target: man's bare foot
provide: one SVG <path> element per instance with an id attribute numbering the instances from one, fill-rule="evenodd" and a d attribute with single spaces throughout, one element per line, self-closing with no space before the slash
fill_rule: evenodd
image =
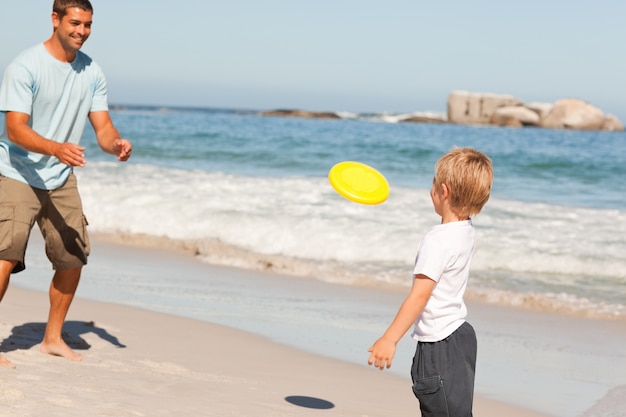
<path id="1" fill-rule="evenodd" d="M 64 342 L 54 344 L 50 343 L 42 343 L 40 349 L 42 353 L 65 358 L 71 361 L 82 361 L 82 355 L 75 352 Z"/>
<path id="2" fill-rule="evenodd" d="M 4 357 L 5 356 L 0 355 L 0 367 L 13 368 L 15 368 L 15 365 L 10 361 Z"/>

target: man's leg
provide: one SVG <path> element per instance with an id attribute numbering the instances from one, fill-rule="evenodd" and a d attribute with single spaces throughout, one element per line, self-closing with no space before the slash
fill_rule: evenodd
<path id="1" fill-rule="evenodd" d="M 50 286 L 50 309 L 48 321 L 41 347 L 41 352 L 66 358 L 73 361 L 81 361 L 83 356 L 75 352 L 62 340 L 62 330 L 64 322 L 77 288 L 83 266 L 75 268 L 61 271 L 56 271 Z"/>
<path id="2" fill-rule="evenodd" d="M 0 260 L 0 300 L 1 302 L 8 288 L 9 283 L 10 279 L 10 275 L 17 261 Z"/>
<path id="3" fill-rule="evenodd" d="M 76 177 L 72 173 L 63 186 L 47 194 L 47 199 L 42 209 L 42 216 L 38 221 L 39 226 L 46 243 L 46 254 L 53 265 L 55 273 L 49 289 L 50 303 L 50 309 L 47 326 L 41 346 L 42 352 L 76 361 L 82 360 L 82 356 L 71 349 L 62 339 L 62 328 L 79 283 L 82 268 L 87 262 L 87 257 L 89 253 L 89 242 L 86 229 L 87 223 L 83 213 L 82 204 L 78 191 Z"/>
<path id="4" fill-rule="evenodd" d="M 10 279 L 10 275 L 17 261 L 12 261 L 0 260 L 0 301 L 2 300 L 5 294 L 9 284 Z M 7 359 L 4 356 L 0 355 L 0 367 L 5 367 L 14 368 L 15 366 Z"/>

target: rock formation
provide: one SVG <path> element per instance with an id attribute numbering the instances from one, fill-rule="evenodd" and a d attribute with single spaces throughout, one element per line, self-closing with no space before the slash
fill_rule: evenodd
<path id="1" fill-rule="evenodd" d="M 530 126 L 538 126 L 540 122 L 541 118 L 539 114 L 531 109 L 523 106 L 503 106 L 495 109 L 490 119 L 490 124 L 501 126 L 517 127 Z"/>
<path id="2" fill-rule="evenodd" d="M 487 124 L 499 126 L 519 127 L 530 126 L 561 129 L 623 131 L 625 126 L 613 115 L 606 115 L 598 108 L 582 100 L 570 98 L 559 100 L 554 103 L 532 103 L 526 104 L 521 100 L 509 95 L 499 95 L 487 93 L 471 93 L 464 91 L 453 91 L 448 98 L 448 122 L 460 124 Z"/>
<path id="3" fill-rule="evenodd" d="M 573 99 L 564 99 L 556 101 L 551 111 L 541 120 L 541 127 L 564 129 L 589 130 L 601 130 L 605 119 L 604 113 L 599 109 L 581 100 Z"/>
<path id="4" fill-rule="evenodd" d="M 517 106 L 523 105 L 522 101 L 510 95 L 501 95 L 486 93 L 472 93 L 464 91 L 454 91 L 449 96 L 447 106 L 448 121 L 451 123 L 464 124 L 489 124 L 496 109 L 500 107 Z"/>
<path id="5" fill-rule="evenodd" d="M 276 110 L 264 111 L 259 114 L 266 116 L 294 117 L 309 118 L 336 119 L 342 118 L 336 113 L 332 112 L 318 112 L 308 111 L 296 109 L 278 109 Z"/>
<path id="6" fill-rule="evenodd" d="M 511 95 L 502 95 L 490 93 L 481 93 L 462 91 L 454 91 L 449 94 L 447 105 L 447 116 L 430 113 L 417 112 L 412 114 L 390 116 L 386 118 L 394 122 L 445 123 L 473 125 L 487 125 L 513 127 L 537 127 L 559 129 L 624 131 L 624 126 L 615 115 L 606 115 L 598 108 L 582 100 L 570 98 L 562 99 L 553 103 L 533 102 L 526 104 L 521 100 Z M 278 109 L 260 112 L 264 116 L 273 116 L 330 119 L 341 119 L 340 114 L 333 112 L 320 112 L 295 109 Z"/>
<path id="7" fill-rule="evenodd" d="M 611 131 L 624 131 L 624 126 L 615 115 L 610 114 L 608 115 L 607 115 L 604 121 L 602 128 L 602 130 Z"/>
<path id="8" fill-rule="evenodd" d="M 420 112 L 400 117 L 398 119 L 399 122 L 407 122 L 428 123 L 446 123 L 445 115 L 438 114 L 432 113 L 418 113 Z"/>

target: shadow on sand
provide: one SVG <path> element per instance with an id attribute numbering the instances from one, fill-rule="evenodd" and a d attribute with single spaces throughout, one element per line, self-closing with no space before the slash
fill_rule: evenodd
<path id="1" fill-rule="evenodd" d="M 101 339 L 109 342 L 113 345 L 122 348 L 127 347 L 114 336 L 110 334 L 104 329 L 97 327 L 94 322 L 72 321 L 67 321 L 64 325 L 62 335 L 63 339 L 72 349 L 79 350 L 88 350 L 91 346 L 80 336 L 90 333 L 98 335 Z M 10 336 L 0 342 L 0 352 L 9 352 L 17 350 L 27 350 L 41 343 L 45 331 L 46 323 L 25 323 L 25 324 L 14 327 Z"/>
<path id="2" fill-rule="evenodd" d="M 313 397 L 303 396 L 289 396 L 284 399 L 288 402 L 294 405 L 306 408 L 325 410 L 334 408 L 334 404 L 326 400 L 321 399 Z"/>

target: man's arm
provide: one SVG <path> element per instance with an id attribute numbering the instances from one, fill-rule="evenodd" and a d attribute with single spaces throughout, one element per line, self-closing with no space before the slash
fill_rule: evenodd
<path id="1" fill-rule="evenodd" d="M 396 316 L 391 324 L 382 337 L 375 342 L 367 351 L 371 353 L 367 363 L 380 369 L 390 368 L 395 354 L 397 343 L 414 323 L 422 312 L 437 282 L 424 275 L 420 274 L 415 276 L 412 287 L 410 292 L 402 304 Z"/>
<path id="2" fill-rule="evenodd" d="M 108 111 L 89 112 L 89 119 L 94 129 L 99 146 L 104 152 L 115 155 L 117 156 L 119 161 L 124 161 L 128 160 L 132 152 L 132 145 L 130 141 L 121 138 L 111 119 Z"/>
<path id="3" fill-rule="evenodd" d="M 71 166 L 84 166 L 85 162 L 84 153 L 85 148 L 75 144 L 69 143 L 59 143 L 43 137 L 33 130 L 28 124 L 30 116 L 20 112 L 8 111 L 5 116 L 8 139 L 28 151 L 57 157 L 61 163 Z"/>

